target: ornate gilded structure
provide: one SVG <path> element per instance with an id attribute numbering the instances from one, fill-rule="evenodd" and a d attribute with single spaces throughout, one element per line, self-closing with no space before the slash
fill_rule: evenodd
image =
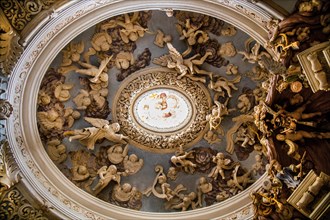
<path id="1" fill-rule="evenodd" d="M 72 1 L 68 5 L 60 6 L 64 1 L 28 1 L 15 0 L 0 2 L 6 26 L 1 26 L 1 72 L 11 77 L 0 81 L 1 139 L 9 135 L 8 141 L 2 141 L 1 162 L 1 183 L 4 190 L 1 197 L 0 218 L 22 218 L 45 219 L 45 211 L 38 206 L 41 200 L 49 204 L 46 209 L 60 219 L 104 219 L 108 218 L 165 219 L 214 219 L 250 219 L 254 216 L 293 218 L 298 212 L 284 200 L 292 191 L 284 192 L 283 188 L 295 188 L 306 174 L 306 169 L 311 169 L 310 160 L 316 169 L 329 166 L 313 159 L 317 155 L 313 140 L 321 146 L 327 146 L 327 133 L 317 134 L 301 128 L 322 127 L 327 113 L 328 94 L 322 90 L 310 96 L 310 89 L 304 78 L 297 60 L 290 59 L 297 53 L 305 49 L 302 45 L 312 46 L 313 28 L 295 26 L 297 19 L 293 16 L 276 15 L 276 10 L 270 10 L 258 1 L 162 1 L 150 0 L 147 5 L 144 1 L 102 0 Z M 152 73 L 138 75 L 136 71 L 150 65 L 150 59 L 163 53 L 153 45 L 145 47 L 145 42 L 153 42 L 152 32 L 160 27 L 147 24 L 151 13 L 158 10 L 152 17 L 177 19 L 178 11 L 197 13 L 190 18 L 191 23 L 181 20 L 180 40 L 189 40 L 195 54 L 184 57 L 190 59 L 195 55 L 205 59 L 197 69 L 214 72 L 205 76 L 205 85 L 194 82 L 187 76 L 180 76 L 168 69 L 164 75 Z M 65 131 L 86 128 L 86 123 L 82 118 L 87 116 L 120 123 L 120 132 L 131 139 L 128 145 L 117 146 L 101 137 L 95 140 L 96 145 L 94 150 L 82 149 L 77 140 L 71 143 L 59 132 L 52 130 L 44 138 L 41 134 L 35 117 L 40 110 L 40 102 L 47 103 L 42 111 L 47 113 L 50 127 L 60 121 Z M 206 206 L 201 210 L 159 213 L 149 212 L 150 204 L 142 206 L 141 183 L 147 185 L 151 172 L 145 168 L 156 166 L 156 162 L 165 162 L 161 177 L 155 181 L 155 190 L 164 190 L 165 200 L 170 200 L 172 187 L 184 183 L 189 189 L 189 194 L 178 192 L 172 204 L 166 203 L 170 208 L 184 211 Z M 225 42 L 226 30 L 243 30 L 255 40 L 255 47 L 245 51 L 250 56 L 251 73 L 234 53 L 222 60 L 226 54 L 217 50 L 222 46 L 208 42 L 207 24 L 221 32 L 221 44 L 230 45 Z M 107 57 L 111 60 L 107 67 L 111 69 L 116 61 L 119 73 L 113 69 L 103 74 L 102 79 L 109 77 L 109 84 L 94 82 L 77 75 L 76 67 L 83 67 L 82 62 L 94 64 Z M 74 67 L 67 63 L 57 66 L 61 49 L 87 35 L 91 42 L 85 41 L 85 53 L 71 54 Z M 181 117 L 168 123 L 175 126 L 159 126 L 155 118 L 151 124 L 146 119 L 149 107 L 157 107 L 153 113 L 161 111 L 160 118 L 164 120 L 175 116 L 176 111 L 167 111 L 169 105 L 176 110 L 176 102 L 182 107 Z M 39 87 L 52 66 L 61 68 L 55 70 L 54 88 L 45 86 L 49 93 L 41 93 Z M 314 13 L 320 11 L 320 5 L 326 6 L 326 0 L 302 1 Z M 22 184 L 35 187 L 29 199 L 25 198 L 26 193 L 16 186 Z M 269 158 L 277 158 L 279 162 L 274 162 L 268 172 L 270 179 L 265 181 L 265 166 Z M 317 20 L 326 33 L 329 26 L 328 17 L 322 11 L 321 19 Z M 85 89 L 78 94 L 82 96 L 75 104 L 82 108 L 77 110 L 69 98 L 77 95 L 77 87 Z M 176 33 L 169 40 L 180 52 L 183 48 Z M 247 121 L 229 121 L 241 113 L 251 116 Z M 206 177 L 195 184 L 190 174 L 195 172 Z M 167 24 L 161 29 L 167 36 L 174 29 Z M 310 112 L 317 113 L 317 117 L 302 121 L 303 117 Z M 133 59 L 142 48 L 146 48 L 142 59 Z M 288 183 L 291 177 L 287 172 L 289 168 L 293 170 L 294 182 Z M 287 138 L 283 141 L 274 139 L 279 132 Z M 216 88 L 203 89 L 207 85 L 213 87 L 212 82 L 219 84 L 219 92 Z M 214 63 L 228 64 L 227 68 L 214 67 Z M 252 169 L 245 170 L 245 162 L 253 163 Z M 318 66 L 316 60 L 312 56 L 308 64 Z M 283 66 L 273 60 L 274 54 L 283 62 Z M 96 50 L 100 45 L 88 47 L 95 42 L 103 45 L 102 50 Z M 72 90 L 67 85 L 80 78 Z M 156 153 L 173 153 L 158 155 L 159 161 L 150 155 Z M 14 159 L 19 162 L 20 176 L 15 166 Z M 308 11 L 299 9 L 309 21 Z M 251 202 L 249 195 L 251 191 L 257 191 Z M 195 140 L 200 146 L 188 149 Z M 225 141 L 233 145 L 225 151 Z M 255 84 L 252 89 L 242 87 L 249 86 L 252 80 Z M 95 36 L 89 35 L 91 28 L 95 28 Z M 130 75 L 127 79 L 119 87 L 119 81 Z M 311 150 L 304 159 L 303 150 Z M 235 44 L 238 53 L 243 45 Z M 207 129 L 212 120 L 216 126 Z M 223 21 L 236 27 L 223 26 Z M 18 42 L 27 47 L 24 52 Z M 113 26 L 113 21 L 106 18 L 114 18 L 117 23 Z M 202 127 L 193 126 L 196 120 Z M 210 91 L 214 103 L 209 102 Z M 117 56 L 127 52 L 130 56 Z M 135 12 L 142 12 L 138 19 Z M 108 22 L 105 30 L 102 22 Z M 184 67 L 176 64 L 176 70 Z M 234 36 L 228 40 L 241 39 Z M 91 105 L 88 98 L 95 100 Z M 317 97 L 323 96 L 323 103 Z M 112 100 L 112 114 L 109 104 Z M 235 129 L 228 129 L 233 123 Z M 318 153 L 326 158 L 328 154 Z M 271 56 L 261 56 L 262 52 Z M 18 177 L 23 177 L 17 185 Z M 169 61 L 168 68 L 174 64 Z M 148 101 L 156 105 L 148 105 Z"/>
<path id="2" fill-rule="evenodd" d="M 0 26 L 0 65 L 1 75 L 9 75 L 19 56 L 22 52 L 23 50 L 22 46 L 18 43 L 20 37 L 16 31 L 12 27 L 7 20 L 4 15 L 0 9 L 0 17 L 1 21 Z M 2 4 L 5 1 L 1 1 Z"/>
<path id="3" fill-rule="evenodd" d="M 177 73 L 166 68 L 150 68 L 135 74 L 122 83 L 113 103 L 113 112 L 114 120 L 119 122 L 122 130 L 130 139 L 131 143 L 150 151 L 166 153 L 176 151 L 179 146 L 189 147 L 201 139 L 206 131 L 207 124 L 203 123 L 210 108 L 211 100 L 209 93 L 205 86 L 188 78 L 177 79 Z M 158 95 L 151 92 L 159 88 L 159 95 L 170 96 L 163 98 L 166 106 L 153 106 L 151 98 L 144 106 L 139 107 L 139 104 L 145 101 L 139 97 L 148 91 L 152 91 L 146 96 Z M 175 125 L 171 125 L 164 127 L 158 125 L 162 120 L 166 121 L 172 118 L 175 117 L 172 123 L 176 121 Z M 157 111 L 156 107 L 164 110 L 168 108 L 168 111 L 156 118 Z M 172 99 L 173 102 L 172 111 L 168 105 L 165 99 Z M 162 105 L 162 97 L 158 97 L 160 105 Z M 150 125 L 152 118 L 154 116 L 155 123 Z M 169 95 L 165 93 L 172 90 Z M 186 111 L 181 114 L 180 111 Z"/>
<path id="4" fill-rule="evenodd" d="M 0 7 L 3 11 L 4 14 L 10 23 L 10 24 L 16 31 L 21 32 L 27 25 L 34 18 L 40 13 L 47 9 L 49 9 L 53 4 L 57 2 L 56 0 L 42 0 L 36 1 L 30 0 L 26 1 L 18 0 L 9 0 L 7 1 L 1 1 L 0 3 Z"/>
<path id="5" fill-rule="evenodd" d="M 3 219 L 26 219 L 47 220 L 48 218 L 45 214 L 44 210 L 35 208 L 35 205 L 30 203 L 24 196 L 20 190 L 16 187 L 14 187 L 9 190 L 5 191 L 1 196 L 0 194 L 0 218 Z"/>

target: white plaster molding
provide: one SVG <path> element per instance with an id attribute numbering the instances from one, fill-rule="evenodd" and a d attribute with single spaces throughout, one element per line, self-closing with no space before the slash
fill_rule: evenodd
<path id="1" fill-rule="evenodd" d="M 125 209 L 102 201 L 78 188 L 61 173 L 49 158 L 41 143 L 38 132 L 36 118 L 37 95 L 41 81 L 51 63 L 64 46 L 82 32 L 101 21 L 110 17 L 129 12 L 141 10 L 161 10 L 166 9 L 194 11 L 216 17 L 234 25 L 254 38 L 264 46 L 267 39 L 267 31 L 265 22 L 270 19 L 269 15 L 247 1 L 191 1 L 183 0 L 169 1 L 147 0 L 143 1 L 87 0 L 77 2 L 59 12 L 57 16 L 53 16 L 49 22 L 34 35 L 35 37 L 30 41 L 13 71 L 8 88 L 9 100 L 13 105 L 13 114 L 8 121 L 8 140 L 19 167 L 26 180 L 41 198 L 49 202 L 53 208 L 49 210 L 61 218 L 78 219 L 90 218 L 97 219 L 107 219 L 111 218 L 118 219 L 200 219 L 248 219 L 253 217 L 249 192 L 258 188 L 261 184 L 264 177 L 260 179 L 245 191 L 223 202 L 207 207 L 186 212 L 164 213 L 158 213 L 144 212 Z"/>

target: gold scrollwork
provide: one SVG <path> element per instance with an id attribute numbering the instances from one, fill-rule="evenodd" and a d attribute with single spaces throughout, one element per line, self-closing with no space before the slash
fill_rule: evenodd
<path id="1" fill-rule="evenodd" d="M 167 153 L 176 151 L 178 146 L 190 147 L 201 139 L 206 131 L 207 127 L 207 123 L 204 123 L 206 116 L 209 111 L 211 104 L 210 94 L 203 84 L 194 81 L 187 77 L 179 79 L 177 77 L 177 73 L 165 68 L 152 68 L 141 71 L 127 78 L 122 84 L 115 98 L 112 110 L 113 112 L 114 121 L 118 121 L 121 127 L 121 131 L 130 138 L 130 143 L 145 150 L 161 153 Z M 136 96 L 151 88 L 174 88 L 187 96 L 191 101 L 194 109 L 193 114 L 194 115 L 188 125 L 183 128 L 173 132 L 165 133 L 157 133 L 149 130 L 136 123 L 132 114 L 132 108 Z"/>
<path id="2" fill-rule="evenodd" d="M 5 1 L 0 1 L 0 6 L 13 28 L 14 28 L 18 31 L 22 31 L 29 21 L 30 21 L 39 13 L 43 10 L 50 8 L 50 6 L 56 2 L 56 0 L 30 0 L 26 1 L 20 0 L 9 0 Z"/>
<path id="3" fill-rule="evenodd" d="M 14 187 L 9 190 L 5 191 L 5 192 L 0 198 L 0 219 L 31 219 L 46 220 L 48 219 L 44 214 L 43 210 L 39 209 L 37 209 L 31 205 L 28 201 L 16 187 Z"/>
<path id="4" fill-rule="evenodd" d="M 9 75 L 16 61 L 22 52 L 23 50 L 21 46 L 20 46 L 18 42 L 19 38 L 17 34 L 4 18 L 3 15 L 0 14 L 1 21 L 0 26 L 0 66 L 1 72 L 5 74 L 5 75 Z"/>

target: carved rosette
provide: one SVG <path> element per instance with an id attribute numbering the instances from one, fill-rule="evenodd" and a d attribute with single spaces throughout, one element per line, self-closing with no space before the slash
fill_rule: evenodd
<path id="1" fill-rule="evenodd" d="M 0 120 L 3 120 L 8 118 L 11 114 L 13 110 L 13 107 L 12 106 L 8 101 L 0 99 Z"/>
<path id="2" fill-rule="evenodd" d="M 121 85 L 117 93 L 113 103 L 113 119 L 121 125 L 121 132 L 128 136 L 131 144 L 146 150 L 159 153 L 165 153 L 174 152 L 179 146 L 190 147 L 202 138 L 207 128 L 207 123 L 205 123 L 205 118 L 209 111 L 211 104 L 210 94 L 203 84 L 194 81 L 188 78 L 177 79 L 177 73 L 166 68 L 150 68 L 136 73 L 127 78 Z M 146 98 L 155 96 L 158 91 L 159 94 L 170 93 L 166 96 L 171 97 L 178 96 L 172 99 L 179 99 L 178 105 L 174 104 L 173 105 L 181 107 L 172 115 L 171 110 L 165 111 L 165 115 L 159 117 L 159 124 L 156 118 L 154 122 L 150 122 L 158 110 L 150 111 L 151 113 L 139 116 L 140 107 L 138 106 L 144 96 Z M 172 116 L 176 113 L 175 123 L 177 123 L 176 127 L 166 127 L 166 121 L 172 119 L 166 118 Z M 151 99 L 142 104 L 143 108 L 150 109 L 154 107 Z"/>

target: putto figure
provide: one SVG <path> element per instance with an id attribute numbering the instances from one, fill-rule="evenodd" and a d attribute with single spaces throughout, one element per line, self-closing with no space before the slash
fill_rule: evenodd
<path id="1" fill-rule="evenodd" d="M 70 131 L 66 131 L 62 134 L 65 136 L 70 136 L 69 139 L 70 143 L 73 140 L 77 139 L 90 150 L 94 150 L 94 146 L 96 142 L 96 141 L 100 140 L 104 138 L 112 142 L 117 143 L 126 143 L 127 139 L 129 138 L 121 134 L 116 134 L 118 133 L 120 129 L 120 125 L 117 123 L 110 124 L 109 121 L 102 119 L 96 118 L 84 117 L 85 120 L 94 126 L 95 127 L 88 127 L 83 129 L 79 129 Z"/>

